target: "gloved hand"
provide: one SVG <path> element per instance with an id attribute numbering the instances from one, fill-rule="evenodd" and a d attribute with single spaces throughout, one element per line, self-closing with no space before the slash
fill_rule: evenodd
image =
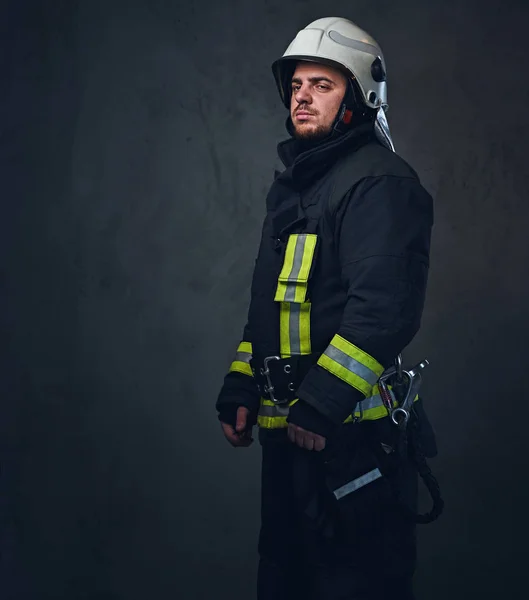
<path id="1" fill-rule="evenodd" d="M 224 435 L 230 444 L 235 447 L 249 447 L 254 441 L 252 436 L 254 419 L 250 417 L 250 410 L 244 406 L 239 406 L 233 405 L 236 410 L 235 427 L 233 423 L 234 419 L 228 415 L 226 411 L 220 414 L 219 418 Z"/>

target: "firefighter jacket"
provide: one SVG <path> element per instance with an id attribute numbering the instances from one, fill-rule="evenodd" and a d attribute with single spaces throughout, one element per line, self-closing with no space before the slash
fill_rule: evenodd
<path id="1" fill-rule="evenodd" d="M 419 330 L 426 292 L 433 211 L 433 200 L 421 184 L 416 173 L 403 159 L 377 142 L 371 125 L 364 125 L 308 149 L 292 138 L 280 144 L 277 151 L 286 169 L 277 173 L 266 200 L 266 214 L 252 280 L 250 306 L 241 341 L 218 396 L 216 407 L 221 421 L 233 423 L 237 406 L 246 406 L 262 430 L 278 430 L 292 422 L 308 430 L 329 437 L 344 421 L 385 418 L 388 413 L 380 398 L 377 380 Z"/>

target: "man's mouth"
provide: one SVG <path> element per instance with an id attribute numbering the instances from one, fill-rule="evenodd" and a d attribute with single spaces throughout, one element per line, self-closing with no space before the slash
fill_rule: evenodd
<path id="1" fill-rule="evenodd" d="M 315 116 L 311 113 L 304 111 L 298 111 L 296 114 L 296 118 L 300 120 L 305 120 L 311 117 L 311 116 Z"/>

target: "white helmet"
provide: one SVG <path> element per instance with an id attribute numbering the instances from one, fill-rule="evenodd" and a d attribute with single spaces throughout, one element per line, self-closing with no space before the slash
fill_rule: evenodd
<path id="1" fill-rule="evenodd" d="M 386 72 L 383 54 L 379 45 L 369 34 L 347 19 L 336 17 L 325 17 L 312 22 L 298 33 L 281 58 L 273 63 L 272 68 L 282 101 L 288 108 L 290 99 L 290 81 L 285 80 L 291 73 L 291 61 L 306 60 L 346 69 L 360 89 L 365 105 L 373 109 L 387 108 Z"/>
<path id="2" fill-rule="evenodd" d="M 382 51 L 375 39 L 351 21 L 338 17 L 325 17 L 312 22 L 299 32 L 286 50 L 282 57 L 273 63 L 272 69 L 281 99 L 286 107 L 290 109 L 291 89 L 291 78 L 296 62 L 301 60 L 314 62 L 336 67 L 347 72 L 360 93 L 363 104 L 376 112 L 375 131 L 378 139 L 394 152 L 394 148 L 385 114 L 388 108 L 387 100 L 386 67 Z"/>

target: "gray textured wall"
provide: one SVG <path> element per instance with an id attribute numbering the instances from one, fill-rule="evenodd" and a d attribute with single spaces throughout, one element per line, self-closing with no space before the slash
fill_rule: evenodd
<path id="1" fill-rule="evenodd" d="M 371 31 L 385 49 L 389 72 L 390 123 L 398 151 L 416 168 L 437 202 L 430 285 L 422 330 L 405 356 L 412 361 L 427 354 L 432 364 L 425 387 L 430 412 L 439 436 L 441 455 L 433 463 L 446 493 L 447 512 L 439 522 L 421 530 L 421 562 L 416 584 L 421 599 L 497 598 L 516 593 L 525 573 L 524 552 L 517 547 L 527 535 L 526 377 L 528 320 L 527 241 L 529 171 L 525 145 L 529 134 L 526 36 L 529 10 L 523 2 L 463 0 L 260 1 L 227 0 L 222 2 L 20 0 L 0 3 L 1 212 L 0 217 L 0 417 L 2 540 L 1 599 L 177 599 L 253 598 L 258 524 L 259 447 L 236 451 L 223 442 L 212 405 L 241 333 L 267 187 L 271 181 L 276 143 L 284 137 L 284 116 L 269 69 L 298 29 L 319 16 L 342 15 Z"/>

